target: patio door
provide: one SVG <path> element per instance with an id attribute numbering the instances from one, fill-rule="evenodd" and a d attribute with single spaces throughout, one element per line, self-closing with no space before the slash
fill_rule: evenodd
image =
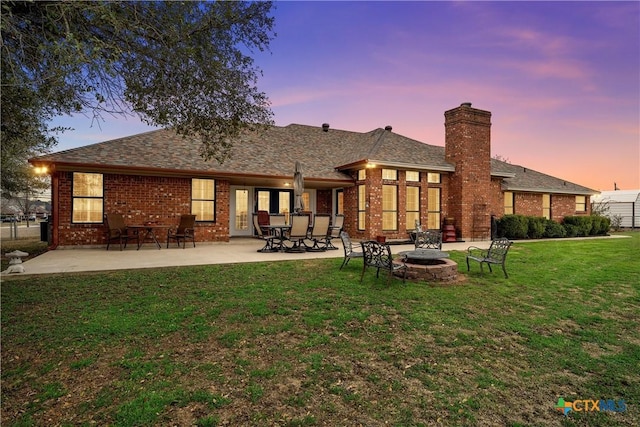
<path id="1" fill-rule="evenodd" d="M 251 212 L 252 213 L 250 200 L 253 193 L 253 189 L 246 187 L 237 187 L 231 186 L 230 196 L 230 214 L 229 218 L 230 222 L 229 226 L 230 236 L 252 236 Z"/>

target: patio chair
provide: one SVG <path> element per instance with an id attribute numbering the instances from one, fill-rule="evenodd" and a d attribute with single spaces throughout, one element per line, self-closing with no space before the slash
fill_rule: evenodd
<path id="1" fill-rule="evenodd" d="M 349 236 L 345 231 L 340 232 L 340 237 L 343 245 L 344 251 L 344 257 L 341 267 L 340 265 L 340 270 L 346 265 L 347 265 L 352 258 L 363 258 L 363 252 L 354 250 L 353 245 Z"/>
<path id="2" fill-rule="evenodd" d="M 416 230 L 416 235 L 414 243 L 416 249 L 431 249 L 442 250 L 442 233 L 436 230 L 432 230 L 422 231 Z"/>
<path id="3" fill-rule="evenodd" d="M 271 214 L 269 217 L 269 225 L 285 225 L 286 223 L 285 215 L 283 214 Z"/>
<path id="4" fill-rule="evenodd" d="M 269 234 L 269 229 L 265 227 L 271 224 L 270 223 L 270 216 L 268 211 L 264 210 L 258 210 L 257 213 L 259 227 L 262 229 L 263 234 Z"/>
<path id="5" fill-rule="evenodd" d="M 187 239 L 193 241 L 193 247 L 195 247 L 195 234 L 194 236 L 195 227 L 196 215 L 186 214 L 181 215 L 179 225 L 175 228 L 170 228 L 167 233 L 167 249 L 169 246 L 170 240 L 175 240 L 179 247 L 180 243 L 181 239 L 183 243 L 183 249 L 185 248 Z"/>
<path id="6" fill-rule="evenodd" d="M 344 222 L 344 215 L 338 214 L 335 218 L 333 222 L 330 227 L 325 240 L 325 245 L 326 249 L 331 250 L 337 250 L 338 248 L 332 244 L 332 240 L 340 237 L 340 234 L 342 230 Z"/>
<path id="7" fill-rule="evenodd" d="M 280 240 L 279 237 L 265 233 L 259 223 L 259 214 L 253 214 L 253 222 L 254 228 L 256 232 L 257 237 L 265 242 L 265 246 L 257 251 L 260 252 L 274 252 L 278 250 L 274 245 L 274 240 Z"/>
<path id="8" fill-rule="evenodd" d="M 314 220 L 314 224 L 311 230 L 308 234 L 308 240 L 311 240 L 313 243 L 312 247 L 305 244 L 306 250 L 311 251 L 326 251 L 326 240 L 329 229 L 331 217 L 328 215 L 317 214 Z"/>
<path id="9" fill-rule="evenodd" d="M 129 234 L 122 215 L 120 214 L 106 214 L 107 232 L 107 251 L 109 248 L 111 241 L 116 240 L 119 242 L 121 252 L 123 249 L 123 242 L 125 249 L 129 239 L 138 238 L 138 236 L 133 234 Z"/>
<path id="10" fill-rule="evenodd" d="M 292 242 L 292 246 L 286 249 L 287 252 L 306 252 L 304 241 L 308 237 L 309 219 L 309 215 L 293 215 L 290 217 L 291 221 L 291 228 L 289 231 L 288 239 Z"/>
<path id="11" fill-rule="evenodd" d="M 388 271 L 387 286 L 390 282 L 391 276 L 398 272 L 403 271 L 403 284 L 406 280 L 407 267 L 405 263 L 406 259 L 405 257 L 399 259 L 400 263 L 395 263 L 389 245 L 385 243 L 380 243 L 376 241 L 362 241 L 361 244 L 363 251 L 363 268 L 360 282 L 362 282 L 365 272 L 368 267 L 376 268 L 376 277 L 379 277 L 379 273 L 381 269 Z"/>
<path id="12" fill-rule="evenodd" d="M 269 217 L 269 225 L 274 226 L 285 226 L 286 224 L 286 218 L 284 214 L 271 214 Z M 270 234 L 278 233 L 281 230 L 277 229 L 273 229 L 272 233 L 270 229 Z"/>
<path id="13" fill-rule="evenodd" d="M 491 264 L 498 264 L 502 266 L 505 278 L 509 278 L 505 267 L 505 263 L 508 252 L 512 242 L 505 238 L 498 238 L 500 239 L 493 240 L 488 250 L 483 250 L 474 246 L 469 247 L 467 250 L 466 263 L 467 263 L 468 271 L 470 271 L 469 260 L 473 260 L 480 263 L 481 272 L 483 272 L 482 264 L 485 263 L 488 265 L 490 271 L 492 273 Z"/>
<path id="14" fill-rule="evenodd" d="M 311 228 L 313 225 L 314 220 L 314 216 L 312 211 L 310 211 L 302 210 L 298 212 L 298 215 L 305 215 L 309 217 L 309 226 L 307 227 Z"/>

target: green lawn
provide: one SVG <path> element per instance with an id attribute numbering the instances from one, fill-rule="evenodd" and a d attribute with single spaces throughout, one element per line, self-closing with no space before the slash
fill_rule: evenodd
<path id="1" fill-rule="evenodd" d="M 463 252 L 452 254 L 466 280 L 454 285 L 436 286 L 392 280 L 390 286 L 370 272 L 360 285 L 360 265 L 356 260 L 339 272 L 340 259 L 294 261 L 36 277 L 13 277 L 2 282 L 2 426 L 103 425 L 126 426 L 162 425 L 349 426 L 491 425 L 640 426 L 640 233 L 629 238 L 515 243 L 507 260 L 508 280 L 499 270 L 481 275 L 476 264 L 467 275 Z M 572 411 L 566 416 L 554 408 L 560 398 L 582 407 L 578 400 L 610 400 L 626 411 Z"/>

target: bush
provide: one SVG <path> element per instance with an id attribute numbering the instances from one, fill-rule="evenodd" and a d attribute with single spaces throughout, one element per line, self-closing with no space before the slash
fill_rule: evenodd
<path id="1" fill-rule="evenodd" d="M 528 232 L 527 234 L 530 239 L 538 239 L 543 237 L 545 232 L 546 219 L 542 217 L 536 217 L 531 216 L 526 218 L 528 218 Z"/>
<path id="2" fill-rule="evenodd" d="M 611 221 L 608 217 L 600 215 L 592 215 L 592 224 L 591 235 L 606 235 L 611 227 Z"/>
<path id="3" fill-rule="evenodd" d="M 574 237 L 578 236 L 580 232 L 580 228 L 578 226 L 570 224 L 564 224 L 562 225 L 566 232 L 566 237 Z"/>
<path id="4" fill-rule="evenodd" d="M 511 239 L 523 239 L 527 238 L 529 224 L 528 217 L 521 215 L 506 215 L 498 220 L 498 235 L 501 237 L 505 237 Z"/>
<path id="5" fill-rule="evenodd" d="M 566 227 L 571 226 L 576 228 L 575 232 L 576 232 L 575 236 L 571 236 L 569 237 L 581 236 L 586 236 L 590 235 L 593 227 L 593 221 L 591 216 L 566 216 L 563 220 L 563 224 L 567 230 L 567 235 L 569 236 L 569 229 Z M 572 229 L 571 234 L 574 232 Z"/>
<path id="6" fill-rule="evenodd" d="M 552 220 L 547 220 L 545 224 L 545 228 L 544 237 L 549 238 L 561 238 L 567 236 L 567 230 L 559 223 Z"/>

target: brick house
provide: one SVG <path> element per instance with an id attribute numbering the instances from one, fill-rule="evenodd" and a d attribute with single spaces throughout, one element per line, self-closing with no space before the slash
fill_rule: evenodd
<path id="1" fill-rule="evenodd" d="M 597 191 L 522 167 L 491 158 L 491 113 L 465 103 L 445 113 L 445 147 L 429 145 L 394 133 L 390 126 L 363 133 L 332 129 L 327 123 L 319 127 L 292 124 L 284 127 L 272 127 L 262 133 L 245 133 L 234 142 L 231 158 L 223 163 L 204 161 L 199 154 L 199 142 L 181 137 L 169 130 L 159 130 L 33 158 L 29 163 L 47 168 L 52 184 L 51 239 L 53 246 L 97 246 L 106 244 L 104 214 L 121 212 L 128 224 L 139 224 L 150 220 L 174 226 L 183 212 L 197 214 L 196 241 L 228 241 L 230 237 L 253 235 L 251 215 L 258 210 L 289 214 L 293 207 L 292 177 L 296 160 L 302 164 L 305 186 L 305 208 L 315 213 L 345 214 L 344 229 L 356 238 L 374 238 L 381 235 L 391 239 L 406 239 L 417 222 L 430 229 L 441 229 L 445 219 L 454 224 L 458 240 L 489 239 L 491 217 L 514 213 L 539 216 L 557 220 L 567 215 L 589 215 L 589 199 Z"/>

